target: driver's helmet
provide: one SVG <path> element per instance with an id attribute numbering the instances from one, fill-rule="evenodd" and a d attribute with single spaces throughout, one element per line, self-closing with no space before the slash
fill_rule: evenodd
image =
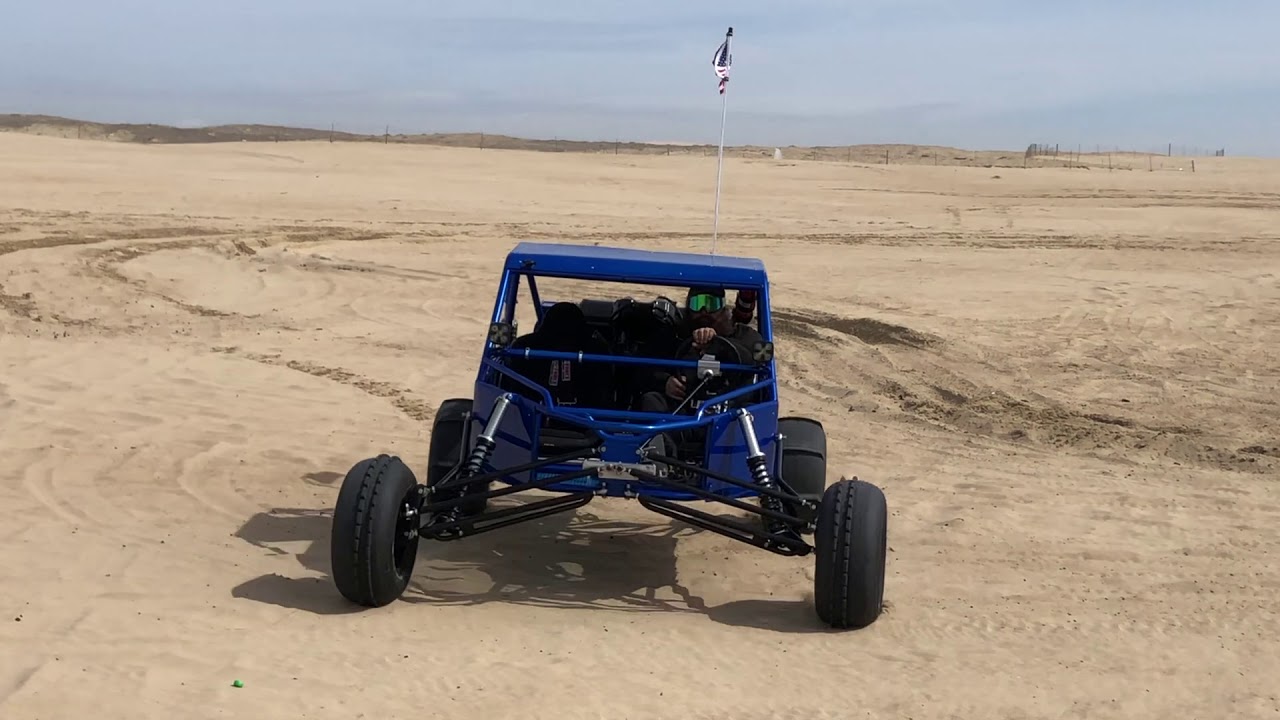
<path id="1" fill-rule="evenodd" d="M 711 313 L 717 312 L 724 308 L 726 303 L 724 288 L 712 287 L 692 287 L 688 289 L 686 300 L 686 309 L 691 313 L 698 313 L 702 312 Z"/>

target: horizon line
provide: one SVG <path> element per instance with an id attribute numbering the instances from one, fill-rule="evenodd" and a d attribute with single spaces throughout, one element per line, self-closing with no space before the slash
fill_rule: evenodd
<path id="1" fill-rule="evenodd" d="M 438 132 L 391 133 L 388 128 L 382 133 L 356 132 L 338 129 L 335 122 L 328 129 L 301 124 L 293 125 L 254 122 L 222 123 L 211 125 L 186 125 L 135 121 L 115 122 L 33 112 L 0 112 L 0 131 L 28 131 L 34 126 L 45 124 L 61 127 L 94 127 L 133 131 L 140 130 L 167 130 L 182 134 L 213 133 L 220 131 L 239 131 L 235 137 L 161 140 L 152 136 L 148 144 L 184 144 L 247 141 L 268 142 L 317 140 L 371 142 L 410 138 L 443 140 L 471 138 L 491 138 L 496 141 L 505 140 L 534 145 L 583 145 L 599 149 L 603 146 L 698 149 L 717 148 L 717 143 L 675 140 L 593 139 L 562 137 L 547 138 L 486 132 L 482 130 Z M 906 142 L 879 143 L 782 145 L 726 144 L 724 149 L 749 150 L 788 149 L 792 150 L 915 149 L 927 149 L 977 153 L 1026 153 L 1032 146 L 1053 147 L 1057 156 L 1140 155 L 1158 157 L 1215 157 L 1209 153 L 1172 153 L 1175 143 L 1165 143 L 1165 152 L 1114 147 L 1110 151 L 1098 143 L 1089 151 L 1076 142 L 1076 148 L 1061 148 L 1059 144 L 1029 142 L 1024 148 L 979 148 Z M 274 136 L 254 136 L 255 131 L 278 131 Z M 480 149 L 534 149 L 530 148 L 503 148 L 497 145 L 487 147 L 482 144 Z M 296 136 L 281 138 L 282 133 Z M 1238 154 L 1237 158 L 1255 156 Z"/>

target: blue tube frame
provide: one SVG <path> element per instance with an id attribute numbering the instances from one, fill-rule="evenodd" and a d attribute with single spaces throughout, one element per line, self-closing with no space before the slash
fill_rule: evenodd
<path id="1" fill-rule="evenodd" d="M 586 426 L 607 435 L 612 431 L 631 434 L 637 431 L 656 432 L 673 432 L 692 429 L 707 424 L 706 409 L 761 390 L 767 390 L 774 386 L 774 379 L 770 377 L 713 397 L 703 402 L 692 418 L 684 419 L 677 415 L 602 408 L 571 408 L 555 405 L 548 391 L 542 386 L 491 358 L 484 358 L 481 365 L 512 379 L 539 393 L 540 401 L 535 407 L 539 412 L 548 417 Z M 547 352 L 549 356 L 556 358 L 575 359 L 579 355 L 571 353 Z M 658 420 L 671 417 L 669 421 L 641 424 L 649 420 Z M 597 419 L 603 417 L 620 418 L 613 422 Z M 538 351 L 533 351 L 528 357 L 543 357 Z M 750 366 L 741 366 L 753 370 Z"/>
<path id="2" fill-rule="evenodd" d="M 621 409 L 567 407 L 555 405 L 547 389 L 503 364 L 506 357 L 520 357 L 696 369 L 698 361 L 532 350 L 517 350 L 497 345 L 486 338 L 476 379 L 471 437 L 477 435 L 493 409 L 487 406 L 499 393 L 498 376 L 506 376 L 535 392 L 538 401 L 513 392 L 514 405 L 497 433 L 499 447 L 486 472 L 532 460 L 542 432 L 536 418 L 551 418 L 599 433 L 616 458 L 619 448 L 632 449 L 656 434 L 706 428 L 708 432 L 706 467 L 741 478 L 749 477 L 746 454 L 734 412 L 709 413 L 707 408 L 764 390 L 765 399 L 747 408 L 756 420 L 757 440 L 773 473 L 779 473 L 781 457 L 778 451 L 776 359 L 760 365 L 721 364 L 721 371 L 752 372 L 763 376 L 761 380 L 705 400 L 691 416 L 645 412 Z M 608 277 L 585 272 L 541 272 L 525 267 L 511 267 L 510 261 L 502 273 L 490 321 L 511 322 L 514 317 L 520 280 L 527 280 L 539 324 L 545 311 L 536 284 L 536 277 L 548 276 L 627 283 L 628 279 L 611 273 Z M 600 480 L 574 481 L 545 488 L 552 491 L 579 492 L 588 487 L 609 497 L 632 493 L 674 500 L 698 500 L 696 495 L 637 481 Z M 772 340 L 769 286 L 766 281 L 726 284 L 727 289 L 753 289 L 758 293 L 757 312 L 760 334 L 767 342 Z M 755 496 L 754 491 L 714 480 L 705 480 L 700 487 L 726 497 Z M 644 283 L 681 287 L 676 272 L 663 283 L 647 277 Z M 500 481 L 515 486 L 528 480 L 509 475 Z M 570 472 L 572 466 L 545 468 L 546 472 Z"/>

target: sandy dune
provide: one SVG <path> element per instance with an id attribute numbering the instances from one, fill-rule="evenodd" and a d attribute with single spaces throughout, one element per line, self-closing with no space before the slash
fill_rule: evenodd
<path id="1" fill-rule="evenodd" d="M 402 603 L 354 613 L 327 579 L 329 514 L 341 476 L 357 459 L 386 449 L 422 471 L 428 423 L 439 400 L 467 394 L 501 256 L 520 237 L 681 249 L 707 248 L 715 158 L 638 158 L 317 143 L 152 147 L 0 134 L 0 598 L 0 718 L 145 718 L 1237 718 L 1278 716 L 1280 665 L 1280 162 L 1198 158 L 1197 173 L 906 167 L 728 160 L 721 251 L 764 257 L 775 280 L 787 411 L 818 416 L 830 432 L 833 476 L 853 473 L 882 485 L 892 509 L 886 615 L 862 632 L 826 632 L 811 611 L 811 559 L 787 560 L 669 522 L 627 502 L 597 502 L 578 512 L 452 544 L 425 544 L 415 585 Z"/>

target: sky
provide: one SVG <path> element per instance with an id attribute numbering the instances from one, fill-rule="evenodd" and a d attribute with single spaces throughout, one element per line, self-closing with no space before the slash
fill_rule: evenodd
<path id="1" fill-rule="evenodd" d="M 722 4 L 669 0 L 223 0 L 196 4 L 170 0 L 42 0 L 8 4 L 0 47 L 0 111 L 63 115 L 86 120 L 194 125 L 259 122 L 373 132 L 486 132 L 541 138 L 717 142 L 724 110 L 726 144 L 934 143 L 970 148 L 1022 149 L 1033 141 L 1089 149 L 1223 148 L 1231 155 L 1280 156 L 1280 53 L 1275 50 L 1280 0 L 741 0 Z M 721 98 L 710 60 L 731 25 L 733 62 L 728 94 Z"/>

